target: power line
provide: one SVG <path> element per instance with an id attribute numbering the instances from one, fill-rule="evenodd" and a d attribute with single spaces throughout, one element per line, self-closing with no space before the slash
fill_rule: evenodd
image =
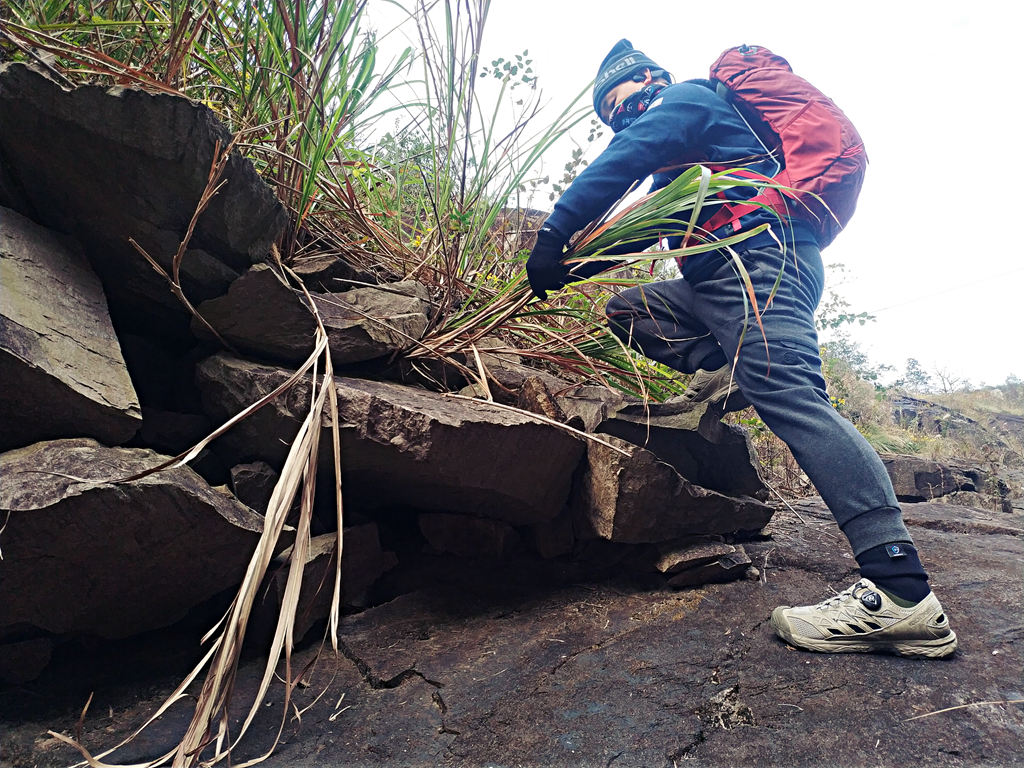
<path id="1" fill-rule="evenodd" d="M 1001 273 L 981 278 L 971 282 L 960 284 L 934 292 L 909 299 L 904 301 L 868 311 L 868 314 L 873 314 L 900 307 L 949 293 L 962 291 L 967 288 L 989 283 L 1007 276 L 1024 270 L 1024 264 Z"/>

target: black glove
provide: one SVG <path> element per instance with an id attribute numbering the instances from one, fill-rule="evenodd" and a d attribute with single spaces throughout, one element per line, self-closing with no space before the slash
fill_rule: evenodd
<path id="1" fill-rule="evenodd" d="M 546 226 L 539 230 L 536 242 L 527 261 L 526 268 L 530 286 L 535 296 L 542 300 L 547 299 L 547 292 L 559 289 L 566 284 L 570 268 L 562 263 L 567 238 L 556 230 Z"/>

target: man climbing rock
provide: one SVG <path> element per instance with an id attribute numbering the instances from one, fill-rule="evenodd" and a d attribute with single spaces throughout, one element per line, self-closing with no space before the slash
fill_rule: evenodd
<path id="1" fill-rule="evenodd" d="M 691 257 L 682 264 L 682 277 L 627 289 L 607 302 L 610 327 L 619 338 L 648 357 L 681 372 L 694 374 L 687 397 L 695 403 L 707 401 L 725 411 L 752 405 L 766 425 L 787 444 L 848 537 L 862 577 L 848 589 L 814 606 L 776 608 L 770 619 L 778 635 L 796 647 L 825 652 L 892 652 L 908 656 L 941 657 L 953 654 L 958 642 L 934 593 L 907 528 L 889 478 L 877 454 L 855 428 L 831 406 L 822 374 L 814 316 L 824 283 L 820 236 L 814 226 L 796 216 L 779 217 L 768 208 L 754 207 L 731 223 L 730 233 L 748 231 L 766 222 L 773 227 L 735 246 L 762 305 L 782 272 L 772 303 L 763 313 L 764 338 L 756 331 L 742 335 L 751 321 L 744 290 L 723 249 Z M 606 149 L 567 189 L 542 227 L 526 266 L 531 287 L 538 297 L 609 266 L 589 262 L 571 271 L 563 260 L 570 236 L 604 214 L 635 182 L 653 175 L 655 189 L 663 187 L 693 163 L 730 167 L 742 166 L 770 179 L 782 167 L 760 137 L 712 80 L 690 80 L 673 85 L 671 75 L 626 40 L 619 40 L 600 65 L 593 92 L 593 108 L 616 134 Z M 726 194 L 736 202 L 755 193 L 748 187 L 735 187 Z M 708 206 L 698 223 L 706 225 L 718 206 Z"/>

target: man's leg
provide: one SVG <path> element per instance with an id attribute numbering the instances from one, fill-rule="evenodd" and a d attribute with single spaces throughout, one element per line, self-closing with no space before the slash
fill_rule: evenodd
<path id="1" fill-rule="evenodd" d="M 910 541 L 892 486 L 878 455 L 856 429 L 831 406 L 823 378 L 813 315 L 822 291 L 823 269 L 817 249 L 802 251 L 794 264 L 792 251 L 770 307 L 762 315 L 763 333 L 745 299 L 746 289 L 726 261 L 693 287 L 692 313 L 711 329 L 729 358 L 742 343 L 735 374 L 740 387 L 767 426 L 790 447 L 795 458 L 816 487 L 851 542 L 855 555 L 891 541 Z M 759 301 L 763 305 L 783 267 L 783 255 L 777 248 L 752 250 L 742 255 Z"/>
<path id="2" fill-rule="evenodd" d="M 699 369 L 714 370 L 724 365 L 726 361 L 720 345 L 705 325 L 690 313 L 695 298 L 692 288 L 684 279 L 657 282 L 628 289 L 609 299 L 606 309 L 610 330 L 625 344 L 639 351 L 649 358 L 684 373 L 693 373 Z"/>
<path id="3" fill-rule="evenodd" d="M 851 545 L 865 578 L 873 578 L 886 596 L 869 591 L 901 627 L 922 617 L 899 614 L 920 609 L 926 623 L 945 616 L 931 592 L 883 463 L 862 435 L 832 407 L 825 390 L 813 317 L 823 286 L 823 269 L 817 248 L 804 249 L 784 261 L 782 253 L 775 248 L 749 251 L 742 256 L 760 303 L 764 304 L 782 268 L 784 273 L 769 308 L 762 315 L 763 333 L 744 298 L 745 288 L 725 259 L 717 269 L 706 270 L 692 286 L 690 312 L 713 332 L 728 360 L 741 345 L 735 376 L 740 388 L 767 426 L 788 446 L 829 507 Z M 956 647 L 955 635 L 945 625 L 915 629 L 910 640 L 891 641 L 892 628 L 886 624 L 870 638 L 843 643 L 828 635 L 822 643 L 833 650 L 892 650 L 913 655 L 949 655 Z M 805 615 L 789 628 L 787 639 L 810 649 L 825 650 L 811 642 L 798 642 L 822 629 L 810 628 Z M 862 590 L 848 599 L 863 600 Z M 787 623 L 781 615 L 775 627 Z"/>

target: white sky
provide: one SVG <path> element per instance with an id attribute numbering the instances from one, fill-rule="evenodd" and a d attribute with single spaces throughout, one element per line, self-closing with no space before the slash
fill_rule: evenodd
<path id="1" fill-rule="evenodd" d="M 726 47 L 743 43 L 763 45 L 788 59 L 794 70 L 826 92 L 853 120 L 865 141 L 871 162 L 856 214 L 847 229 L 824 253 L 825 263 L 840 262 L 847 266 L 845 283 L 834 286 L 855 311 L 877 314 L 877 321 L 849 331 L 875 364 L 888 363 L 901 371 L 908 356 L 918 359 L 926 371 L 941 370 L 976 384 L 1000 384 L 1010 375 L 1024 376 L 1024 346 L 1020 316 L 1024 286 L 1024 247 L 1015 225 L 1023 218 L 1012 185 L 1020 173 L 1024 125 L 1019 108 L 1021 63 L 1017 39 L 1024 30 L 1024 11 L 1012 1 L 936 2 L 868 0 L 858 5 L 825 2 L 745 0 L 694 3 L 677 0 L 616 1 L 492 0 L 484 41 L 483 62 L 528 51 L 552 119 L 591 79 L 613 43 L 623 36 L 680 80 L 707 76 L 708 67 Z M 558 176 L 568 152 L 553 150 L 549 169 Z M 611 136 L 608 131 L 588 155 L 592 160 Z M 548 207 L 546 196 L 534 206 Z"/>

